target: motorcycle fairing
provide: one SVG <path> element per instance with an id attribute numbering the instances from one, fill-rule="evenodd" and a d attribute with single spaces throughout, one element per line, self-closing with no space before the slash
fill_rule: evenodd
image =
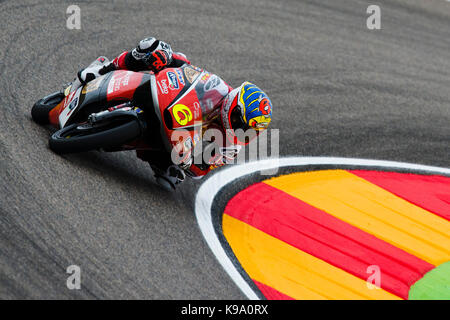
<path id="1" fill-rule="evenodd" d="M 107 86 L 107 93 L 106 97 L 108 102 L 113 101 L 128 101 L 132 100 L 137 87 L 139 86 L 144 76 L 144 73 L 135 72 L 131 71 L 120 70 L 112 73 Z"/>
<path id="2" fill-rule="evenodd" d="M 62 128 L 92 113 L 104 110 L 108 107 L 116 105 L 120 103 L 131 101 L 135 99 L 136 92 L 142 93 L 141 87 L 146 87 L 150 79 L 149 74 L 138 72 L 119 70 L 104 75 L 90 82 L 83 87 L 78 88 L 75 92 L 69 93 L 50 113 L 50 120 L 53 125 L 58 125 Z M 148 95 L 147 100 L 150 96 L 146 89 Z"/>
<path id="3" fill-rule="evenodd" d="M 190 66 L 186 66 L 179 68 L 171 68 L 165 69 L 153 76 L 151 82 L 153 103 L 157 116 L 162 124 L 160 133 L 163 138 L 167 152 L 171 152 L 174 147 L 177 150 L 185 150 L 191 148 L 190 144 L 194 145 L 199 141 L 199 137 L 202 121 L 202 114 L 195 87 L 203 71 L 198 68 Z M 178 140 L 172 141 L 172 135 L 181 136 L 179 130 L 187 130 L 183 136 Z M 185 72 L 188 67 L 191 71 Z"/>
<path id="4" fill-rule="evenodd" d="M 214 74 L 205 71 L 201 76 L 197 82 L 195 86 L 195 90 L 197 94 L 198 99 L 200 103 L 201 111 L 204 116 L 208 115 L 213 110 L 215 106 L 220 105 L 225 96 L 232 90 L 221 78 Z"/>

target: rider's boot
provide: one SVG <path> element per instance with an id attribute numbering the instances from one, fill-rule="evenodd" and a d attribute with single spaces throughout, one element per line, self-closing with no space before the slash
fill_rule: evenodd
<path id="1" fill-rule="evenodd" d="M 152 164 L 151 166 L 155 174 L 155 178 L 159 185 L 167 191 L 174 191 L 177 185 L 184 181 L 186 176 L 183 170 L 178 167 L 179 166 L 173 165 L 169 166 L 166 170 L 162 170 Z"/>

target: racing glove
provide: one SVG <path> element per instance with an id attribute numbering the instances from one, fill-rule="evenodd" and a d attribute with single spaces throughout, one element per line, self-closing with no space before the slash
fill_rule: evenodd
<path id="1" fill-rule="evenodd" d="M 157 72 L 158 72 L 164 68 L 169 64 L 169 56 L 167 52 L 163 50 L 156 50 L 156 51 L 148 53 L 147 53 L 143 59 L 146 64 L 152 71 Z"/>

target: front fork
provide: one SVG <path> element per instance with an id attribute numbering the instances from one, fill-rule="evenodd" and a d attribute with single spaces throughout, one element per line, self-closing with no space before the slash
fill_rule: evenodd
<path id="1" fill-rule="evenodd" d="M 143 111 L 138 107 L 133 106 L 132 102 L 128 102 L 126 103 L 120 104 L 103 111 L 95 113 L 89 115 L 87 121 L 90 125 L 94 125 L 104 121 L 117 120 L 127 118 L 132 118 L 138 121 L 139 125 L 141 129 L 141 136 L 143 136 L 147 129 L 147 123 L 145 119 Z"/>

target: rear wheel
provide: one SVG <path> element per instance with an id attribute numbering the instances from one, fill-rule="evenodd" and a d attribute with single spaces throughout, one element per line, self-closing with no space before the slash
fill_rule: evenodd
<path id="1" fill-rule="evenodd" d="M 118 147 L 137 138 L 141 135 L 141 128 L 137 119 L 128 120 L 126 121 L 114 121 L 106 123 L 101 123 L 92 125 L 88 123 L 77 124 L 73 124 L 61 129 L 53 134 L 49 140 L 49 145 L 50 149 L 59 154 L 91 151 L 92 150 Z"/>
<path id="2" fill-rule="evenodd" d="M 42 125 L 50 124 L 49 117 L 49 112 L 56 106 L 61 102 L 65 95 L 61 92 L 56 92 L 43 98 L 37 101 L 33 106 L 31 112 L 32 117 L 35 122 Z"/>

